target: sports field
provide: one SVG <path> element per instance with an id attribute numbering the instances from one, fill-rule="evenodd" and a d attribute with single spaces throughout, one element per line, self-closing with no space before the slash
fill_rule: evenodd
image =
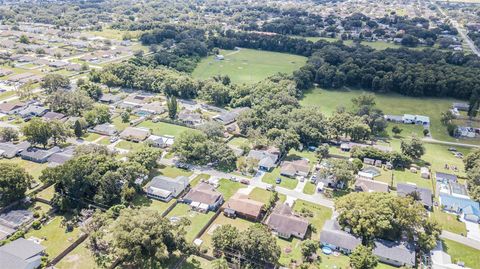
<path id="1" fill-rule="evenodd" d="M 445 141 L 459 142 L 471 144 L 480 144 L 480 141 L 468 140 L 457 140 L 449 136 L 445 127 L 440 123 L 441 113 L 448 110 L 453 102 L 460 102 L 450 98 L 437 98 L 415 97 L 410 97 L 392 93 L 388 94 L 377 94 L 370 92 L 365 93 L 375 94 L 376 98 L 377 107 L 381 109 L 386 114 L 412 114 L 425 115 L 430 117 L 431 124 L 430 128 L 433 138 Z M 348 109 L 352 106 L 351 99 L 365 92 L 359 90 L 328 90 L 317 88 L 306 93 L 303 99 L 301 100 L 301 104 L 305 106 L 318 106 L 322 111 L 328 115 L 335 111 L 338 106 L 342 106 Z"/>
<path id="2" fill-rule="evenodd" d="M 215 56 L 210 56 L 203 59 L 201 61 L 193 72 L 193 77 L 200 79 L 207 79 L 216 75 L 228 75 L 234 83 L 242 84 L 244 83 L 248 84 L 257 82 L 267 77 L 280 72 L 289 74 L 298 69 L 305 64 L 307 58 L 305 57 L 289 54 L 256 50 L 242 49 L 233 51 L 231 50 L 221 50 L 220 54 L 224 56 L 224 60 L 216 60 Z"/>

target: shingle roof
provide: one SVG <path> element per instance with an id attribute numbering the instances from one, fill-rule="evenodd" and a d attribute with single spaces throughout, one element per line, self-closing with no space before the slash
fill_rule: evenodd
<path id="1" fill-rule="evenodd" d="M 206 183 L 200 183 L 192 189 L 185 195 L 183 199 L 192 201 L 211 205 L 215 203 L 222 194 L 217 191 L 216 191 L 214 187 Z"/>
<path id="2" fill-rule="evenodd" d="M 179 176 L 175 178 L 175 179 L 163 176 L 156 176 L 147 184 L 146 191 L 148 193 L 153 193 L 157 190 L 164 190 L 172 193 L 173 196 L 176 197 L 187 187 L 189 183 L 189 179 L 187 177 L 183 176 Z"/>
<path id="3" fill-rule="evenodd" d="M 266 223 L 270 228 L 279 233 L 284 234 L 295 235 L 299 234 L 302 239 L 304 237 L 307 231 L 309 224 L 307 220 L 301 217 L 294 215 L 291 208 L 285 204 L 280 204 L 275 207 L 273 211 L 267 219 Z"/>
<path id="4" fill-rule="evenodd" d="M 384 240 L 374 240 L 375 247 L 373 251 L 374 254 L 380 257 L 387 258 L 391 260 L 398 261 L 402 263 L 407 265 L 414 266 L 415 264 L 415 251 L 412 246 L 405 243 L 398 243 L 390 241 Z"/>
<path id="5" fill-rule="evenodd" d="M 450 182 L 451 181 L 456 182 L 457 180 L 457 176 L 455 175 L 445 173 L 437 172 L 436 172 L 435 176 L 437 181 L 446 181 Z"/>
<path id="6" fill-rule="evenodd" d="M 225 203 L 225 207 L 228 208 L 232 209 L 242 214 L 254 217 L 258 217 L 263 209 L 264 203 L 259 202 L 251 199 L 249 199 L 247 195 L 239 194 L 238 193 L 234 195 Z"/>
<path id="7" fill-rule="evenodd" d="M 355 181 L 355 186 L 362 189 L 362 191 L 367 192 L 388 192 L 389 190 L 389 185 L 386 183 L 378 181 L 359 178 Z"/>
<path id="8" fill-rule="evenodd" d="M 397 186 L 397 194 L 402 197 L 404 197 L 411 193 L 415 192 L 419 193 L 421 200 L 422 204 L 425 206 L 431 207 L 432 205 L 432 191 L 428 189 L 415 186 L 416 185 L 402 183 L 398 183 Z"/>
<path id="9" fill-rule="evenodd" d="M 361 243 L 361 239 L 357 238 L 354 236 L 342 230 L 336 221 L 337 220 L 327 220 L 324 225 L 322 230 L 320 234 L 320 242 L 324 244 L 329 244 L 334 245 L 341 248 L 352 250 Z"/>

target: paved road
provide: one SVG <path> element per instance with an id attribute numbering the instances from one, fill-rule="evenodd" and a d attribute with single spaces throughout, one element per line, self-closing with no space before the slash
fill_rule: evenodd
<path id="1" fill-rule="evenodd" d="M 480 241 L 474 240 L 457 234 L 447 231 L 442 231 L 441 238 L 446 239 L 448 239 L 462 244 L 476 249 L 479 250 L 480 250 Z"/>
<path id="2" fill-rule="evenodd" d="M 451 142 L 439 140 L 430 137 L 426 137 L 422 139 L 424 142 L 441 144 L 445 145 L 454 146 L 466 147 L 475 148 L 480 148 L 480 145 L 468 144 L 456 142 Z"/>

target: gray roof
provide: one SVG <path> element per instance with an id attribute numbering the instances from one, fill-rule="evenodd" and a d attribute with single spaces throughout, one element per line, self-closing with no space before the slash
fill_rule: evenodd
<path id="1" fill-rule="evenodd" d="M 432 205 L 432 191 L 428 189 L 415 186 L 416 185 L 402 183 L 398 183 L 397 186 L 397 194 L 402 197 L 404 197 L 411 193 L 415 192 L 419 193 L 421 199 L 421 203 L 425 206 L 431 207 Z"/>
<path id="2" fill-rule="evenodd" d="M 48 159 L 48 161 L 50 164 L 59 165 L 63 164 L 69 160 L 73 158 L 75 148 L 72 146 L 64 149 L 63 151 L 52 154 Z"/>
<path id="3" fill-rule="evenodd" d="M 107 135 L 113 135 L 117 133 L 117 131 L 114 125 L 112 124 L 106 123 L 104 124 L 97 125 L 91 130 L 94 132 L 95 132 Z"/>
<path id="4" fill-rule="evenodd" d="M 405 265 L 414 266 L 415 264 L 415 252 L 414 248 L 410 245 L 404 242 L 399 243 L 385 240 L 378 239 L 374 241 L 375 247 L 373 253 L 377 256 L 400 262 Z"/>
<path id="5" fill-rule="evenodd" d="M 452 194 L 452 195 L 455 194 L 459 195 L 468 196 L 468 193 L 466 187 L 464 185 L 454 182 L 450 182 L 450 186 Z"/>
<path id="6" fill-rule="evenodd" d="M 0 143 L 0 150 L 4 152 L 1 155 L 7 158 L 12 158 L 14 157 L 19 153 L 27 149 L 31 146 L 31 143 L 27 142 L 28 141 L 24 141 L 17 144 L 11 143 L 13 142 Z"/>
<path id="7" fill-rule="evenodd" d="M 189 178 L 184 176 L 179 176 L 174 179 L 169 177 L 163 176 L 155 176 L 148 184 L 146 188 L 146 192 L 149 193 L 153 193 L 156 189 L 165 190 L 171 192 L 174 197 L 176 197 L 188 186 L 189 182 Z"/>
<path id="8" fill-rule="evenodd" d="M 34 161 L 46 161 L 46 159 L 55 153 L 56 153 L 62 150 L 58 147 L 56 146 L 52 148 L 47 150 L 36 148 L 30 148 L 21 152 L 20 156 L 24 159 L 26 159 Z"/>
<path id="9" fill-rule="evenodd" d="M 33 218 L 33 214 L 31 211 L 25 210 L 11 210 L 10 212 L 4 213 L 0 215 L 0 224 L 4 225 L 13 229 L 18 227 L 27 222 Z"/>
<path id="10" fill-rule="evenodd" d="M 264 150 L 251 150 L 248 155 L 247 157 L 250 158 L 258 160 L 260 166 L 271 167 L 273 167 L 277 160 L 278 160 L 278 156 L 277 155 Z"/>
<path id="11" fill-rule="evenodd" d="M 100 101 L 102 102 L 113 103 L 120 101 L 122 98 L 122 96 L 120 95 L 116 95 L 109 93 L 104 93 L 99 100 Z"/>
<path id="12" fill-rule="evenodd" d="M 320 234 L 320 242 L 323 244 L 330 244 L 345 249 L 352 250 L 361 243 L 361 239 L 357 238 L 354 236 L 342 230 L 337 221 L 335 220 L 327 220 L 324 225 L 322 230 Z"/>
<path id="13" fill-rule="evenodd" d="M 19 115 L 23 117 L 30 116 L 41 116 L 48 111 L 48 108 L 42 106 L 32 105 L 26 108 L 18 113 Z"/>
<path id="14" fill-rule="evenodd" d="M 58 120 L 64 118 L 65 116 L 64 114 L 50 111 L 51 112 L 47 112 L 43 117 L 45 119 L 49 120 L 53 120 L 57 119 Z"/>
<path id="15" fill-rule="evenodd" d="M 436 172 L 435 176 L 437 181 L 441 181 L 456 182 L 457 180 L 457 176 L 452 174 L 443 173 L 439 172 Z"/>
<path id="16" fill-rule="evenodd" d="M 309 224 L 307 220 L 301 217 L 294 215 L 291 208 L 285 204 L 280 204 L 275 207 L 273 211 L 267 219 L 266 224 L 272 229 L 277 232 L 281 234 L 298 235 L 302 238 L 304 237 L 308 229 Z"/>
<path id="17" fill-rule="evenodd" d="M 0 248 L 0 265 L 2 265 L 2 268 L 13 268 L 17 269 L 30 268 L 29 264 L 36 262 L 38 263 L 41 258 L 41 254 L 43 253 L 45 249 L 44 247 L 29 240 L 22 238 L 20 238 L 1 247 Z"/>

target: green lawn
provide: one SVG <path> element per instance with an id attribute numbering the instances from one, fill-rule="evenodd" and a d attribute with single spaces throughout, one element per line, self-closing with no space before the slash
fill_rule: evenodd
<path id="1" fill-rule="evenodd" d="M 263 203 L 266 204 L 269 202 L 273 193 L 274 192 L 269 191 L 259 188 L 254 188 L 251 192 L 250 191 L 249 198 Z M 284 203 L 286 199 L 286 195 L 278 193 L 278 203 Z"/>
<path id="2" fill-rule="evenodd" d="M 176 199 L 171 199 L 168 203 L 153 199 L 148 198 L 147 196 L 142 194 L 138 194 L 132 202 L 134 206 L 137 206 L 146 207 L 149 209 L 158 211 L 160 213 L 164 213 L 170 206 L 176 202 Z"/>
<path id="3" fill-rule="evenodd" d="M 227 143 L 230 145 L 238 147 L 245 145 L 250 145 L 250 143 L 248 139 L 246 138 L 240 137 L 236 137 L 232 139 Z"/>
<path id="4" fill-rule="evenodd" d="M 239 189 L 245 187 L 245 185 L 241 184 L 242 183 L 232 181 L 228 179 L 223 179 L 219 180 L 219 186 L 217 189 L 223 196 L 225 201 L 226 201 L 235 194 L 238 190 Z"/>
<path id="5" fill-rule="evenodd" d="M 54 187 L 54 185 L 52 185 L 47 188 L 41 191 L 36 195 L 37 197 L 45 199 L 49 201 L 53 198 L 55 192 Z"/>
<path id="6" fill-rule="evenodd" d="M 308 216 L 307 218 L 312 228 L 312 232 L 311 239 L 315 240 L 319 240 L 319 235 L 321 231 L 326 220 L 331 219 L 332 215 L 332 210 L 326 207 L 301 200 L 296 200 L 293 209 L 296 213 L 302 214 L 302 210 L 312 214 L 312 216 Z"/>
<path id="7" fill-rule="evenodd" d="M 187 127 L 161 122 L 154 123 L 151 121 L 144 121 L 137 126 L 139 127 L 143 127 L 151 129 L 153 135 L 168 135 L 176 137 L 185 131 L 191 131 L 192 129 Z"/>
<path id="8" fill-rule="evenodd" d="M 212 262 L 201 257 L 192 255 L 183 263 L 181 268 L 184 269 L 209 269 L 213 268 Z"/>
<path id="9" fill-rule="evenodd" d="M 377 107 L 381 109 L 387 114 L 416 114 L 430 116 L 431 125 L 430 129 L 434 138 L 447 141 L 457 141 L 448 135 L 446 128 L 440 123 L 441 113 L 447 111 L 455 100 L 451 98 L 437 98 L 415 97 L 410 97 L 392 93 L 390 94 L 378 94 L 377 92 L 376 97 Z M 364 92 L 360 90 L 328 90 L 317 88 L 306 93 L 300 104 L 306 106 L 318 106 L 322 111 L 328 115 L 335 111 L 338 106 L 342 106 L 348 109 L 352 106 L 351 99 L 358 96 Z M 461 142 L 477 144 L 480 144 L 480 141 L 471 141 L 467 140 Z"/>
<path id="10" fill-rule="evenodd" d="M 276 168 L 272 170 L 272 172 L 265 173 L 265 174 L 262 179 L 263 182 L 270 184 L 275 185 L 289 189 L 295 189 L 298 183 L 299 182 L 295 179 L 290 178 L 286 177 L 280 175 L 280 169 L 281 168 L 277 167 Z M 279 176 L 281 180 L 280 184 L 276 184 L 276 178 L 278 178 Z"/>
<path id="11" fill-rule="evenodd" d="M 87 137 L 86 135 L 84 139 L 84 140 L 90 142 L 92 142 L 100 138 L 101 136 L 100 134 L 94 133 L 88 133 Z"/>
<path id="12" fill-rule="evenodd" d="M 202 59 L 192 74 L 194 78 L 203 79 L 207 79 L 217 75 L 228 75 L 233 82 L 239 84 L 246 83 L 248 84 L 257 82 L 265 78 L 280 72 L 289 74 L 298 69 L 305 64 L 307 58 L 295 55 L 282 53 L 248 49 L 242 49 L 238 51 L 222 50 L 219 52 L 226 58 L 223 60 L 215 60 L 215 56 L 210 56 Z"/>
<path id="13" fill-rule="evenodd" d="M 190 183 L 190 186 L 193 187 L 197 185 L 203 180 L 208 180 L 210 177 L 210 175 L 206 174 L 200 174 L 194 178 Z"/>
<path id="14" fill-rule="evenodd" d="M 477 250 L 459 243 L 450 240 L 444 239 L 444 250 L 451 256 L 453 264 L 459 261 L 464 262 L 466 267 L 475 268 L 479 268 L 480 263 L 480 259 L 479 250 Z"/>
<path id="15" fill-rule="evenodd" d="M 115 146 L 116 148 L 125 149 L 131 151 L 136 151 L 141 149 L 146 146 L 145 145 L 141 143 L 137 143 L 135 142 L 122 140 L 117 144 Z"/>
<path id="16" fill-rule="evenodd" d="M 428 189 L 433 190 L 433 186 L 432 179 L 427 179 L 421 178 L 420 171 L 416 173 L 411 173 L 409 169 L 405 169 L 403 170 L 394 170 L 394 182 L 395 186 L 399 183 L 413 183 L 417 185 L 419 187 L 427 188 Z"/>
<path id="17" fill-rule="evenodd" d="M 79 245 L 71 252 L 63 258 L 60 262 L 55 265 L 56 268 L 61 269 L 91 269 L 102 268 L 96 264 L 95 259 L 92 253 L 87 246 L 87 242 L 88 238 Z"/>
<path id="18" fill-rule="evenodd" d="M 175 178 L 179 176 L 186 176 L 188 177 L 192 175 L 194 173 L 190 171 L 171 166 L 160 166 L 160 167 L 158 170 L 158 174 L 168 177 L 173 178 Z"/>
<path id="19" fill-rule="evenodd" d="M 110 137 L 104 137 L 97 142 L 97 143 L 101 145 L 108 145 L 112 144 L 110 142 Z"/>
<path id="20" fill-rule="evenodd" d="M 301 242 L 299 239 L 293 238 L 292 239 L 288 241 L 277 237 L 277 243 L 281 249 L 281 255 L 279 261 L 281 265 L 286 267 L 291 268 L 290 265 L 292 261 L 296 261 L 301 264 L 302 257 L 300 248 L 301 246 Z"/>
<path id="21" fill-rule="evenodd" d="M 191 224 L 186 228 L 187 233 L 185 238 L 189 241 L 193 241 L 196 236 L 209 220 L 213 217 L 214 213 L 210 211 L 206 214 L 191 210 L 189 205 L 181 203 L 178 203 L 173 209 L 167 216 L 167 218 L 175 217 L 180 218 L 184 217 L 190 220 Z"/>
<path id="22" fill-rule="evenodd" d="M 315 194 L 316 190 L 316 185 L 310 182 L 307 182 L 303 190 L 303 193 L 308 194 L 310 195 Z"/>
<path id="23" fill-rule="evenodd" d="M 37 238 L 41 240 L 41 245 L 46 247 L 46 252 L 52 259 L 59 254 L 75 241 L 79 237 L 80 233 L 80 228 L 75 228 L 72 232 L 67 232 L 65 227 L 62 224 L 63 216 L 57 216 L 48 222 L 38 230 L 31 229 L 25 236 L 26 239 L 33 237 Z"/>
<path id="24" fill-rule="evenodd" d="M 48 213 L 52 208 L 50 205 L 44 203 L 38 202 L 34 202 L 34 203 L 30 205 L 28 209 L 29 211 L 38 212 L 40 215 Z"/>
<path id="25" fill-rule="evenodd" d="M 456 215 L 447 213 L 442 211 L 439 207 L 435 207 L 433 212 L 430 213 L 430 218 L 434 219 L 435 220 L 441 225 L 442 229 L 442 230 L 446 230 L 457 234 L 460 234 L 467 235 L 466 224 L 458 220 L 457 219 Z"/>
<path id="26" fill-rule="evenodd" d="M 12 164 L 16 164 L 25 169 L 27 173 L 29 173 L 34 179 L 38 179 L 42 172 L 48 165 L 47 163 L 41 164 L 25 160 L 22 159 L 17 157 L 18 158 L 8 159 L 2 159 L 0 162 Z"/>
<path id="27" fill-rule="evenodd" d="M 121 117 L 119 116 L 118 116 L 113 119 L 112 118 L 112 123 L 119 132 L 123 131 L 126 128 L 130 126 L 130 122 L 123 122 Z M 138 118 L 137 116 L 131 115 L 130 117 L 130 121 L 131 121 Z"/>
<path id="28" fill-rule="evenodd" d="M 208 249 L 210 254 L 211 254 L 213 250 L 212 247 L 212 237 L 214 230 L 220 226 L 229 224 L 233 226 L 238 228 L 240 232 L 245 231 L 249 227 L 255 223 L 248 221 L 241 218 L 235 218 L 235 219 L 224 216 L 224 214 L 220 214 L 215 220 L 207 229 L 200 238 L 203 240 L 202 247 L 203 249 L 203 247 Z"/>

